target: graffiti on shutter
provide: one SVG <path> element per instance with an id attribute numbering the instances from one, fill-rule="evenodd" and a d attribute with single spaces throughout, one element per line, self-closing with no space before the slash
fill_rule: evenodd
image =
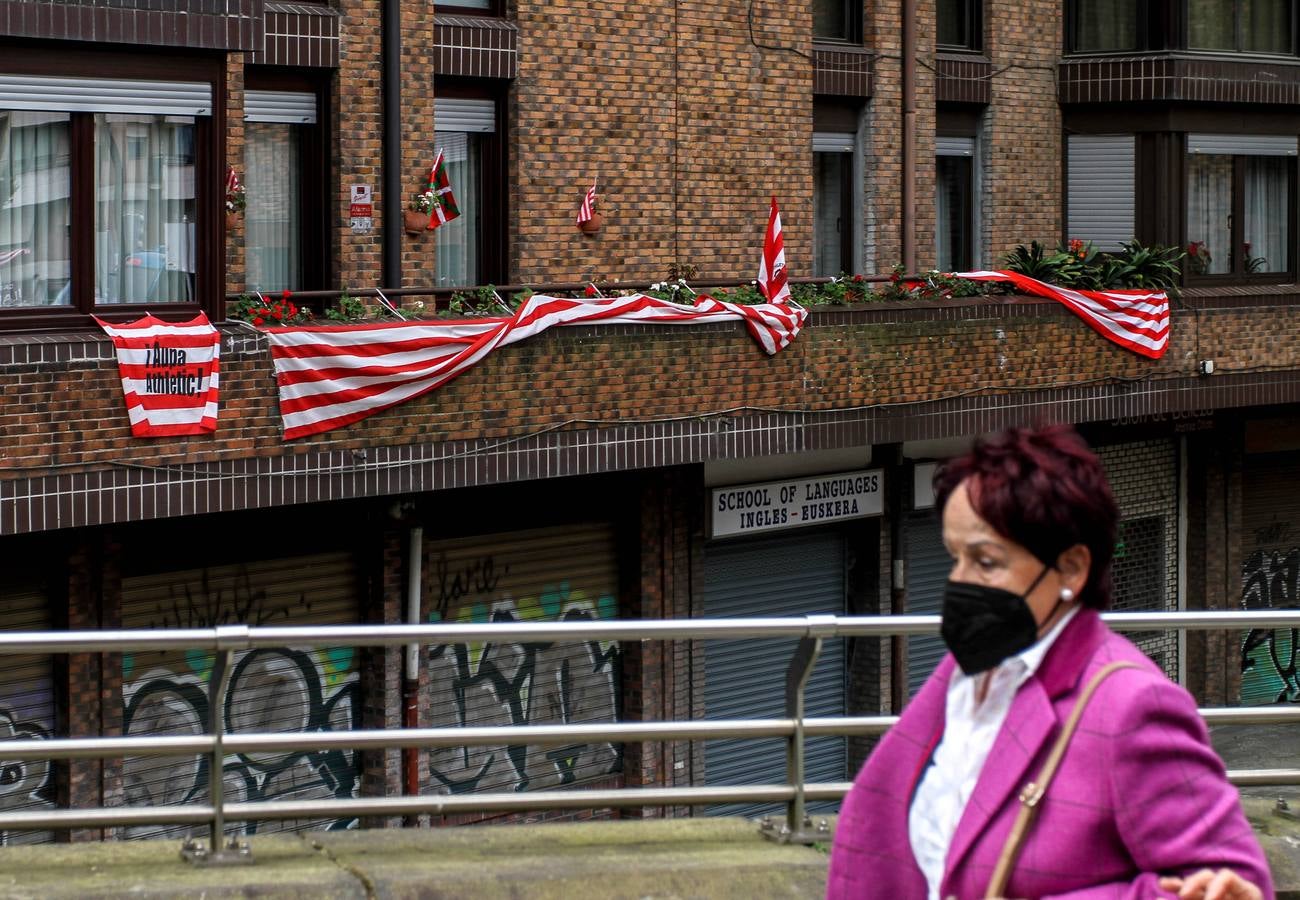
<path id="1" fill-rule="evenodd" d="M 349 554 L 325 554 L 126 579 L 123 586 L 123 625 L 127 628 L 205 628 L 223 624 L 274 625 L 355 624 L 357 617 L 354 565 Z M 356 700 L 359 674 L 354 649 L 280 647 L 235 652 L 225 707 L 226 733 L 269 733 L 345 731 L 357 728 L 359 709 Z M 127 735 L 191 735 L 207 733 L 207 690 L 214 656 L 201 650 L 125 653 L 122 657 L 124 730 Z M 355 750 L 330 750 L 235 754 L 227 756 L 222 770 L 226 802 L 347 798 L 356 796 L 359 776 Z M 206 757 L 126 757 L 123 776 L 127 805 L 167 805 L 205 803 L 208 795 L 208 767 Z M 227 831 L 246 834 L 352 826 L 353 819 L 232 823 Z M 199 828 L 157 825 L 127 828 L 127 837 L 178 836 Z"/>
<path id="2" fill-rule="evenodd" d="M 1246 610 L 1300 608 L 1300 499 L 1300 460 L 1295 453 L 1246 457 L 1243 476 L 1243 501 L 1241 591 L 1241 607 Z M 1297 631 L 1294 627 L 1275 629 L 1251 629 L 1243 634 L 1240 647 L 1241 684 L 1239 701 L 1246 705 L 1300 702 L 1300 679 L 1297 675 Z"/>
<path id="3" fill-rule="evenodd" d="M 612 529 L 604 524 L 524 532 L 429 543 L 430 622 L 464 623 L 592 620 L 617 616 L 617 576 Z M 583 643 L 483 643 L 432 646 L 425 652 L 434 698 L 433 727 L 502 726 L 616 721 L 619 713 L 620 649 L 616 642 L 594 641 Z M 621 772 L 622 748 L 607 742 L 579 742 L 563 746 L 488 746 L 432 749 L 426 756 L 433 792 L 522 791 L 573 785 Z"/>
<path id="4" fill-rule="evenodd" d="M 48 655 L 14 656 L 0 656 L 0 740 L 44 740 L 51 738 L 54 728 L 54 707 L 52 691 L 52 657 Z M 55 808 L 55 790 L 52 778 L 52 763 L 48 760 L 31 759 L 0 762 L 0 812 L 49 810 Z M 48 601 L 44 592 L 32 589 L 0 588 L 0 631 L 44 631 L 50 628 Z M 49 831 L 0 831 L 0 845 L 48 842 L 54 838 Z"/>

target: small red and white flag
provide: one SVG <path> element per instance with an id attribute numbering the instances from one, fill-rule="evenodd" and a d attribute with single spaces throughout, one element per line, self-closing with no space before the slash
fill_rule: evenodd
<path id="1" fill-rule="evenodd" d="M 954 275 L 973 280 L 1009 282 L 1023 293 L 1058 301 L 1071 310 L 1102 336 L 1121 346 L 1146 357 L 1157 359 L 1164 355 L 1168 346 L 1170 316 L 1168 296 L 1164 291 L 1136 289 L 1094 291 L 1072 289 L 1045 283 L 1014 272 L 1004 271 L 974 271 Z"/>
<path id="2" fill-rule="evenodd" d="M 426 230 L 433 230 L 459 216 L 460 212 L 453 194 L 446 168 L 443 151 L 439 149 L 433 166 L 430 172 L 426 190 L 434 195 L 429 224 Z"/>
<path id="3" fill-rule="evenodd" d="M 771 303 L 787 303 L 791 298 L 787 277 L 782 229 L 780 215 L 775 194 L 772 197 L 762 256 L 757 280 L 760 292 Z"/>
<path id="4" fill-rule="evenodd" d="M 596 181 L 593 179 L 593 183 L 584 196 L 576 221 L 579 226 L 591 220 L 592 219 L 597 198 L 596 185 Z"/>
<path id="5" fill-rule="evenodd" d="M 117 354 L 125 401 L 133 435 L 137 437 L 159 437 L 208 433 L 215 430 L 217 422 L 220 336 L 205 315 L 201 313 L 193 319 L 179 323 L 168 323 L 150 315 L 126 324 L 112 325 L 96 317 L 98 323 L 112 339 Z"/>
<path id="6" fill-rule="evenodd" d="M 236 193 L 240 187 L 240 182 L 234 166 L 228 166 L 226 174 L 225 188 L 227 195 Z"/>

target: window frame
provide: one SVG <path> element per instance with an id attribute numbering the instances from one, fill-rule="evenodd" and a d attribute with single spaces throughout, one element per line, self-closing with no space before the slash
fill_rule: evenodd
<path id="1" fill-rule="evenodd" d="M 1197 274 L 1192 271 L 1189 258 L 1183 260 L 1184 285 L 1188 287 L 1264 283 L 1295 282 L 1297 273 L 1297 226 L 1300 222 L 1297 216 L 1297 156 L 1277 156 L 1288 161 L 1288 178 L 1287 269 L 1252 273 L 1245 271 L 1243 255 L 1237 250 L 1244 245 L 1245 211 L 1245 183 L 1247 154 L 1231 154 L 1233 163 L 1231 211 L 1232 227 L 1228 245 L 1233 248 L 1231 271 L 1225 273 Z M 1182 178 L 1181 199 L 1182 214 L 1181 245 L 1186 249 L 1192 237 L 1187 231 L 1187 208 L 1190 201 L 1187 166 L 1184 162 Z M 1184 160 L 1191 156 L 1186 149 L 1186 138 L 1184 134 Z"/>
<path id="2" fill-rule="evenodd" d="M 957 52 L 980 53 L 983 49 L 983 0 L 954 0 L 958 4 L 966 7 L 966 28 L 967 34 L 964 42 L 956 44 L 939 43 L 936 36 L 936 48 L 943 52 Z M 936 5 L 936 15 L 939 9 Z M 936 25 L 936 35 L 939 30 Z"/>
<path id="3" fill-rule="evenodd" d="M 1291 28 L 1292 36 L 1290 52 L 1281 54 L 1243 50 L 1198 49 L 1189 47 L 1190 19 L 1188 0 L 1137 0 L 1137 39 L 1135 48 L 1104 50 L 1078 48 L 1078 36 L 1080 28 L 1080 0 L 1068 0 L 1064 32 L 1064 55 L 1095 55 L 1144 53 L 1171 50 L 1185 50 L 1196 53 L 1244 55 L 1269 57 L 1277 59 L 1292 59 L 1300 55 L 1300 4 L 1292 0 Z M 1239 9 L 1240 0 L 1227 0 Z"/>
<path id="4" fill-rule="evenodd" d="M 455 0 L 438 0 L 436 14 L 439 15 L 474 16 L 494 18 L 503 18 L 505 14 L 505 7 L 504 0 L 489 0 L 489 6 L 486 8 L 459 5 Z"/>
<path id="5" fill-rule="evenodd" d="M 300 290 L 323 290 L 330 286 L 332 263 L 328 222 L 331 217 L 328 200 L 338 195 L 331 187 L 331 175 L 328 157 L 328 135 L 332 134 L 332 123 L 330 119 L 329 79 L 296 69 L 266 66 L 250 66 L 246 69 L 245 90 L 292 91 L 313 93 L 316 97 L 316 124 L 301 127 L 300 159 L 301 163 L 299 199 L 301 264 L 303 269 L 303 282 Z M 247 285 L 247 234 L 241 249 L 244 254 L 244 280 Z M 306 304 L 319 307 L 322 301 Z"/>
<path id="6" fill-rule="evenodd" d="M 479 263 L 479 285 L 463 285 L 463 287 L 508 283 L 509 277 L 509 158 L 507 136 L 507 84 L 481 79 L 457 78 L 439 78 L 434 87 L 435 98 L 490 100 L 495 108 L 494 131 L 482 140 L 479 179 L 481 187 L 481 208 L 475 237 Z M 436 281 L 438 261 L 434 259 L 434 277 Z M 433 124 L 435 133 L 439 130 L 435 116 Z M 457 185 L 452 184 L 453 195 Z"/>
<path id="7" fill-rule="evenodd" d="M 1241 21 L 1242 7 L 1242 0 L 1222 0 L 1232 4 L 1234 11 L 1234 42 L 1237 46 L 1233 49 L 1215 48 L 1193 48 L 1190 44 L 1191 15 L 1186 0 L 1182 0 L 1178 5 L 1181 18 L 1178 23 L 1179 47 L 1195 53 L 1227 54 L 1271 57 L 1281 59 L 1292 59 L 1300 54 L 1300 43 L 1297 39 L 1297 21 L 1298 17 L 1297 0 L 1288 0 L 1291 8 L 1291 49 L 1282 53 L 1241 49 L 1242 35 Z"/>
<path id="8" fill-rule="evenodd" d="M 130 56 L 77 44 L 74 52 L 50 52 L 59 46 L 51 43 L 38 46 L 9 47 L 0 71 L 8 75 L 106 78 L 206 82 L 211 85 L 212 108 L 208 116 L 195 116 L 195 302 L 118 303 L 94 306 L 95 257 L 94 112 L 70 112 L 69 238 L 71 301 L 67 307 L 13 307 L 0 309 L 0 332 L 98 329 L 91 315 L 113 322 L 130 321 L 149 313 L 168 320 L 185 320 L 203 312 L 214 321 L 224 320 L 225 237 L 221 213 L 221 186 L 225 165 L 225 110 L 227 101 L 223 57 L 195 55 L 183 57 L 151 52 L 146 48 L 134 48 Z"/>
<path id="9" fill-rule="evenodd" d="M 973 145 L 971 154 L 935 154 L 936 219 L 935 224 L 936 241 L 935 246 L 935 264 L 939 267 L 938 250 L 940 224 L 938 220 L 937 195 L 940 185 L 938 173 L 939 160 L 946 158 L 965 160 L 966 177 L 962 189 L 965 213 L 964 233 L 967 238 L 960 254 L 954 254 L 954 258 L 965 255 L 965 264 L 954 264 L 948 271 L 969 271 L 978 266 L 977 237 L 978 210 L 976 205 L 978 201 L 977 183 L 978 177 L 978 165 L 980 150 L 978 137 L 967 135 L 942 135 L 946 137 L 956 137 L 971 138 Z"/>
<path id="10" fill-rule="evenodd" d="M 861 0 L 841 0 L 843 12 L 844 37 L 819 35 L 815 33 L 815 15 L 813 23 L 813 42 L 822 44 L 861 45 L 864 40 L 863 8 Z"/>

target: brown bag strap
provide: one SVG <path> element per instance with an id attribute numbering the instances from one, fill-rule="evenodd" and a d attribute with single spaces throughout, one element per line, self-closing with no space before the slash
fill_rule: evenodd
<path id="1" fill-rule="evenodd" d="M 1117 661 L 1107 665 L 1094 675 L 1077 701 L 1037 778 L 1025 785 L 1020 794 L 1021 809 L 1000 854 L 994 873 L 984 898 L 1002 898 L 1020 852 L 1036 817 L 1041 802 L 1067 749 L 1073 735 L 1092 696 L 1104 680 L 1116 671 L 1126 668 L 1140 668 L 1135 662 Z"/>

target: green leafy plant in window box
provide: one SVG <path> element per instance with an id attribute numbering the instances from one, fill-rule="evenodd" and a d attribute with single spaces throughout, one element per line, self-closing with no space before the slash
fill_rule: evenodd
<path id="1" fill-rule="evenodd" d="M 227 314 L 229 318 L 247 322 L 255 326 L 274 326 L 304 324 L 313 320 L 312 311 L 293 302 L 291 291 L 285 290 L 278 295 L 255 295 L 243 294 L 228 309 Z"/>

